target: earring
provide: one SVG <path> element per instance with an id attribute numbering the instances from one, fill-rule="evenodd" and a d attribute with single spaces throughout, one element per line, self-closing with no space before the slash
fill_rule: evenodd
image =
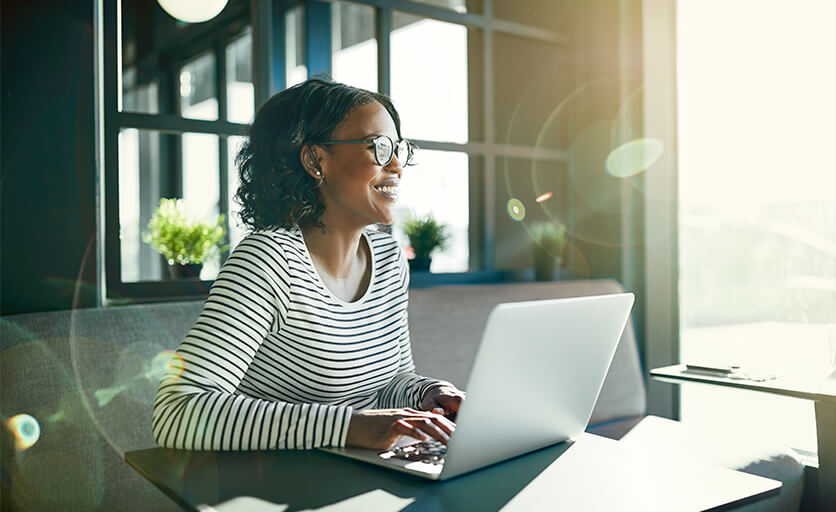
<path id="1" fill-rule="evenodd" d="M 321 176 L 321 171 L 316 171 L 316 176 Z"/>

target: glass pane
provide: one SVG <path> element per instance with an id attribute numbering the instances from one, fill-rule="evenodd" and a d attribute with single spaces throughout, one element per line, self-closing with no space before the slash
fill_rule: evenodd
<path id="1" fill-rule="evenodd" d="M 220 193 L 219 152 L 219 139 L 216 135 L 187 133 L 182 135 L 183 197 L 187 213 L 195 217 L 213 223 L 219 215 Z M 208 261 L 204 264 L 201 274 L 201 279 L 215 279 L 219 268 L 217 261 Z"/>
<path id="2" fill-rule="evenodd" d="M 248 26 L 243 35 L 227 45 L 226 54 L 227 112 L 227 119 L 232 122 L 242 123 L 246 124 L 252 122 L 254 115 L 254 90 L 252 74 L 252 30 Z"/>
<path id="3" fill-rule="evenodd" d="M 572 205 L 577 192 L 573 190 L 568 163 L 543 161 L 520 158 L 500 157 L 496 159 L 496 188 L 494 198 L 497 214 L 494 227 L 495 263 L 497 268 L 513 270 L 525 270 L 533 267 L 538 247 L 535 237 L 538 230 L 544 225 L 563 226 L 572 240 L 583 239 L 589 240 L 596 245 L 612 245 L 620 242 L 620 238 L 595 238 L 590 240 L 591 233 L 583 228 L 583 224 L 576 222 L 575 215 L 578 205 Z M 589 273 L 586 255 L 575 249 L 569 250 L 565 248 L 562 253 L 555 252 L 550 255 L 560 259 L 559 268 L 570 270 L 577 276 L 588 277 Z"/>
<path id="4" fill-rule="evenodd" d="M 121 258 L 121 278 L 123 282 L 133 282 L 159 279 L 162 274 L 161 256 L 141 239 L 141 233 L 145 230 L 152 215 L 159 203 L 161 167 L 166 160 L 161 154 L 161 138 L 159 132 L 133 129 L 122 129 L 119 134 L 119 211 Z"/>
<path id="5" fill-rule="evenodd" d="M 304 11 L 303 6 L 297 6 L 287 11 L 285 15 L 285 48 L 286 70 L 286 86 L 289 87 L 298 83 L 305 81 L 308 77 L 306 65 Z"/>
<path id="6" fill-rule="evenodd" d="M 468 228 L 469 222 L 468 155 L 464 153 L 439 151 L 420 150 L 416 157 L 417 166 L 408 166 L 403 170 L 395 233 L 404 246 L 409 246 L 408 240 L 403 233 L 403 224 L 410 214 L 421 216 L 431 213 L 437 221 L 446 225 L 449 236 L 446 249 L 435 251 L 432 255 L 431 272 L 464 272 L 468 270 L 469 256 Z"/>
<path id="7" fill-rule="evenodd" d="M 156 114 L 160 112 L 159 83 L 156 69 L 149 65 L 153 60 L 154 49 L 152 44 L 154 24 L 147 22 L 157 14 L 162 14 L 162 10 L 157 3 L 147 4 L 138 0 L 121 0 L 119 53 L 121 69 L 118 107 L 120 111 Z"/>
<path id="8" fill-rule="evenodd" d="M 168 279 L 169 274 L 161 255 L 142 240 L 141 233 L 147 229 L 148 224 L 162 197 L 175 197 L 167 189 L 170 172 L 163 167 L 168 160 L 163 149 L 172 139 L 176 141 L 177 137 L 172 135 L 161 136 L 159 132 L 133 129 L 122 129 L 119 135 L 119 187 L 121 270 L 122 282 L 130 282 Z M 187 212 L 192 216 L 212 222 L 216 221 L 219 211 L 219 188 L 218 136 L 188 133 L 181 136 L 183 160 L 183 197 Z M 218 267 L 217 261 L 207 261 L 201 273 L 202 279 L 215 279 Z"/>
<path id="9" fill-rule="evenodd" d="M 216 89 L 216 61 L 214 53 L 207 52 L 186 63 L 181 69 L 179 76 L 179 84 L 181 116 L 185 118 L 209 120 L 218 120 L 218 103 Z"/>
<path id="10" fill-rule="evenodd" d="M 393 15 L 393 23 L 398 27 L 391 32 L 391 81 L 392 97 L 401 117 L 403 136 L 418 139 L 464 142 L 468 140 L 468 93 L 467 30 L 465 26 L 416 17 L 396 11 Z"/>
<path id="11" fill-rule="evenodd" d="M 577 59 L 569 52 L 564 51 L 549 43 L 501 33 L 495 33 L 494 40 L 493 64 L 496 71 L 493 78 L 495 99 L 494 116 L 495 135 L 497 142 L 525 146 L 535 146 L 553 149 L 567 149 L 571 140 L 568 134 L 582 131 L 581 122 L 587 126 L 600 119 L 612 119 L 619 110 L 619 87 L 623 78 L 614 74 L 612 79 L 597 78 L 580 84 L 573 70 L 577 68 Z"/>
<path id="12" fill-rule="evenodd" d="M 247 139 L 244 137 L 227 137 L 228 151 L 228 203 L 230 212 L 228 217 L 230 246 L 234 248 L 246 234 L 247 232 L 239 217 L 239 213 L 241 208 L 234 198 L 240 184 L 239 174 L 235 164 L 235 158 L 243 143 Z"/>
<path id="13" fill-rule="evenodd" d="M 754 0 L 732 2 L 710 0 L 679 3 L 677 33 L 679 148 L 679 221 L 681 352 L 683 361 L 735 362 L 752 372 L 785 375 L 824 376 L 830 373 L 836 305 L 836 155 L 833 149 L 836 132 L 836 6 L 831 2 L 799 2 L 792 10 Z M 709 423 L 723 417 L 723 424 L 733 424 L 809 451 L 815 450 L 813 403 L 779 400 L 770 396 L 754 401 L 740 394 L 722 394 L 700 386 L 682 386 L 682 418 L 690 422 Z M 741 41 L 739 28 L 756 8 L 759 20 Z M 771 26 L 791 27 L 787 37 L 775 39 Z M 704 29 L 710 23 L 712 37 L 707 41 Z M 798 84 L 804 84 L 804 94 L 798 94 Z"/>
<path id="14" fill-rule="evenodd" d="M 375 36 L 375 13 L 373 7 L 343 2 L 333 2 L 332 7 L 332 77 L 337 81 L 368 90 L 377 91 L 377 42 Z"/>
<path id="15" fill-rule="evenodd" d="M 158 82 L 154 80 L 144 84 L 137 84 L 137 72 L 136 68 L 123 69 L 122 82 L 122 89 L 120 110 L 126 112 L 137 112 L 153 114 L 158 114 L 159 99 Z"/>

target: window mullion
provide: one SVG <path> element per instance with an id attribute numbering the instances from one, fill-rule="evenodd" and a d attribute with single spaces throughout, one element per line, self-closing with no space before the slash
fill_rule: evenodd
<path id="1" fill-rule="evenodd" d="M 283 65 L 279 65 L 284 59 L 284 26 L 283 22 L 284 10 L 282 0 L 251 0 L 252 51 L 253 81 L 255 93 L 255 106 L 257 110 L 274 94 L 285 87 L 285 73 Z"/>
<path id="2" fill-rule="evenodd" d="M 105 194 L 104 200 L 105 212 L 103 221 L 105 225 L 105 279 L 103 285 L 106 304 L 109 290 L 121 283 L 121 251 L 119 213 L 119 187 L 118 176 L 119 172 L 118 135 L 119 131 L 118 114 L 119 77 L 121 70 L 117 53 L 110 51 L 103 51 L 103 112 L 104 120 L 103 140 L 105 160 L 103 166 Z M 119 16 L 120 2 L 103 2 L 103 32 L 105 48 L 119 48 Z"/>
<path id="3" fill-rule="evenodd" d="M 245 134 L 248 124 L 232 123 L 224 120 L 212 121 L 193 119 L 189 119 L 172 116 L 138 113 L 123 112 L 118 114 L 118 126 L 122 128 L 133 128 L 158 131 L 177 134 L 187 132 L 213 134 L 225 136 L 233 136 Z"/>
<path id="4" fill-rule="evenodd" d="M 169 134 L 161 137 L 163 141 L 161 152 L 161 161 L 167 161 L 168 165 L 161 171 L 161 197 L 183 197 L 182 154 L 182 134 Z M 169 103 L 175 116 L 180 118 L 182 110 L 180 94 L 180 84 L 179 71 L 183 62 L 178 61 L 170 63 L 168 76 L 171 77 L 166 89 Z"/>
<path id="5" fill-rule="evenodd" d="M 270 89 L 270 96 L 275 94 L 286 88 L 287 79 L 285 57 L 286 59 L 285 36 L 285 13 L 286 9 L 282 7 L 283 3 L 282 0 L 263 0 L 272 3 L 272 8 L 269 13 L 272 21 L 270 25 L 271 41 L 270 39 L 271 50 L 261 57 L 262 61 L 269 59 L 272 82 Z M 253 56 L 253 66 L 258 65 L 255 53 Z M 252 48 L 256 48 L 255 41 Z"/>
<path id="6" fill-rule="evenodd" d="M 228 185 L 228 141 L 226 137 L 218 136 L 219 180 L 219 213 L 225 216 L 224 227 L 226 231 L 223 242 L 225 244 L 229 243 L 229 222 Z M 219 114 L 219 120 L 224 121 L 228 119 L 227 73 L 226 42 L 221 41 L 216 44 L 216 86 L 218 98 Z"/>
<path id="7" fill-rule="evenodd" d="M 305 59 L 309 78 L 321 73 L 331 74 L 331 7 L 330 3 L 314 0 L 308 0 L 305 5 Z"/>
<path id="8" fill-rule="evenodd" d="M 492 21 L 493 17 L 493 0 L 483 0 L 483 15 L 486 22 L 483 28 L 483 104 L 484 139 L 487 147 L 493 148 L 495 144 L 494 121 L 494 53 L 493 49 L 494 37 Z M 482 195 L 484 229 L 483 234 L 483 270 L 493 270 L 495 265 L 495 255 L 494 238 L 496 227 L 496 203 L 495 198 L 496 190 L 495 164 L 496 160 L 494 155 L 490 154 L 484 157 L 484 175 Z"/>
<path id="9" fill-rule="evenodd" d="M 377 63 L 378 69 L 378 90 L 381 94 L 390 95 L 391 91 L 391 41 L 392 19 L 392 10 L 384 7 L 379 7 L 375 9 L 375 19 L 376 35 L 378 47 Z"/>

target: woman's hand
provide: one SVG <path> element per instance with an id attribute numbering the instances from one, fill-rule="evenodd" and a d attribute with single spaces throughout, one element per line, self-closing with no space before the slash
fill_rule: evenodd
<path id="1" fill-rule="evenodd" d="M 462 402 L 466 397 L 466 393 L 454 387 L 445 385 L 431 388 L 425 395 L 422 400 L 421 409 L 429 411 L 438 412 L 454 420 Z"/>
<path id="2" fill-rule="evenodd" d="M 423 441 L 429 438 L 434 438 L 446 444 L 455 427 L 454 423 L 443 416 L 430 412 L 406 408 L 404 409 L 382 409 L 354 411 L 351 418 L 346 440 L 346 445 L 364 448 L 383 450 L 391 448 L 402 436 L 407 435 Z"/>

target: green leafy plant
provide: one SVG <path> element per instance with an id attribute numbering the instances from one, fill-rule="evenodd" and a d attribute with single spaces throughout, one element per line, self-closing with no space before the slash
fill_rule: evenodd
<path id="1" fill-rule="evenodd" d="M 225 235 L 226 231 L 223 225 L 224 216 L 220 215 L 215 223 L 197 219 L 187 214 L 182 199 L 172 199 L 162 198 L 148 225 L 147 230 L 142 233 L 142 239 L 165 257 L 170 265 L 178 264 L 182 265 L 199 264 L 214 256 L 219 255 L 229 249 L 229 245 L 221 247 L 218 245 Z"/>
<path id="2" fill-rule="evenodd" d="M 537 246 L 553 257 L 557 258 L 561 258 L 567 242 L 566 229 L 563 224 L 550 222 L 542 222 L 533 225 L 530 229 L 531 234 Z"/>
<path id="3" fill-rule="evenodd" d="M 410 244 L 415 253 L 416 257 L 428 257 L 432 250 L 437 247 L 442 249 L 446 247 L 446 243 L 449 237 L 446 226 L 436 221 L 431 213 L 421 218 L 414 216 L 410 216 L 403 225 L 403 230 L 410 242 Z"/>

